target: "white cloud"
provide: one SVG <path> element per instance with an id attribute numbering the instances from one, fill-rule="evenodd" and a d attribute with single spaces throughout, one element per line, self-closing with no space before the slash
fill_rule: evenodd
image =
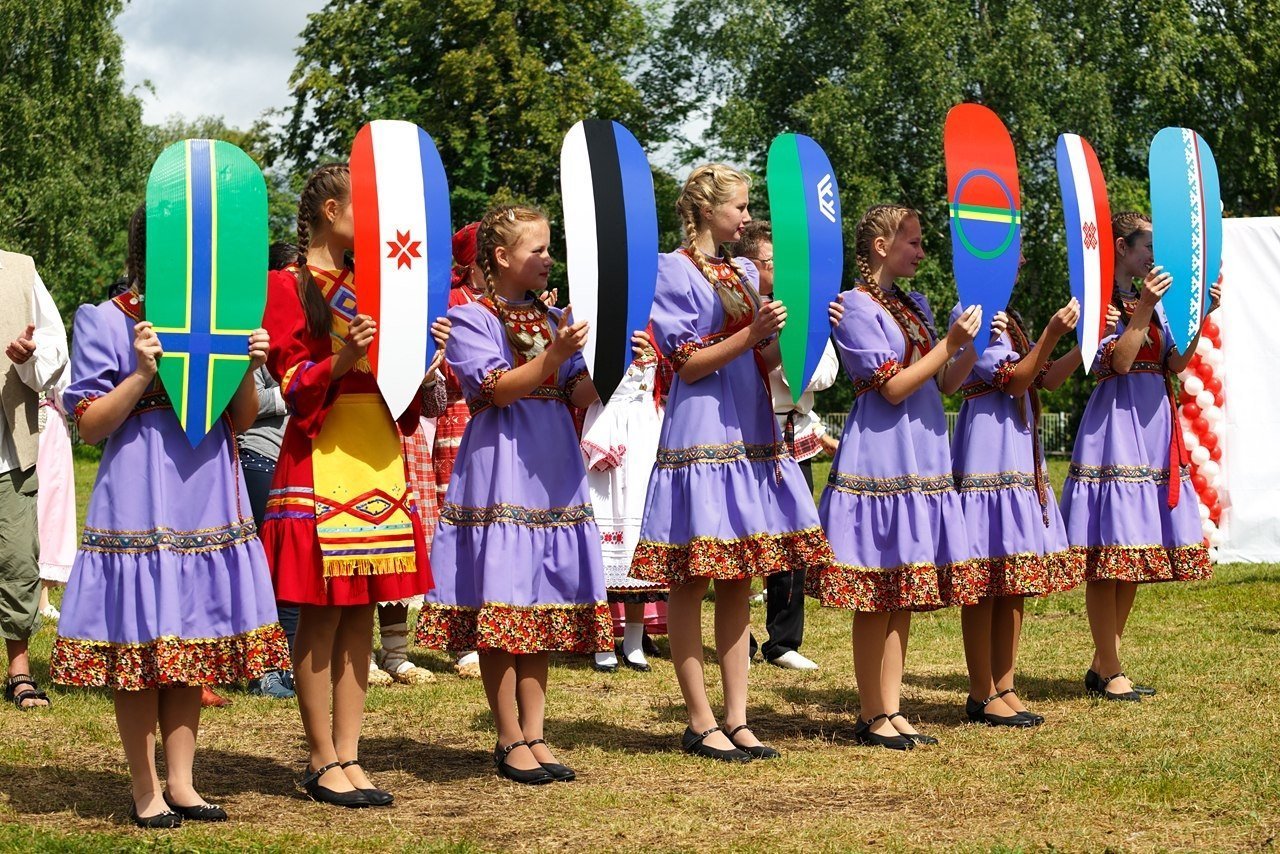
<path id="1" fill-rule="evenodd" d="M 131 0 L 116 22 L 124 43 L 124 74 L 127 86 L 139 86 L 149 79 L 155 91 L 136 90 L 144 105 L 144 120 L 157 125 L 175 114 L 191 119 L 201 115 L 222 116 L 230 127 L 247 127 L 266 110 L 290 106 L 288 80 L 296 60 L 294 51 L 308 14 L 322 8 L 325 0 L 217 0 L 213 2 L 189 2 L 185 0 Z"/>

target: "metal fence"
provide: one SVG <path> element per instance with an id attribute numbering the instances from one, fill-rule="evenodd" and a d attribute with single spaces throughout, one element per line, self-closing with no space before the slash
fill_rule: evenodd
<path id="1" fill-rule="evenodd" d="M 1069 430 L 1069 414 L 1060 412 L 1043 412 L 1040 421 L 1040 439 L 1045 455 L 1055 455 L 1070 456 L 1074 443 L 1074 436 Z M 847 413 L 828 413 L 820 415 L 829 433 L 837 438 L 843 431 Z M 958 412 L 946 412 L 948 435 L 953 435 Z"/>

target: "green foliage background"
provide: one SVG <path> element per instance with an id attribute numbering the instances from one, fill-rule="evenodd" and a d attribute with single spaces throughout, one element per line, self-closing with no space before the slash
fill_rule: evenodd
<path id="1" fill-rule="evenodd" d="M 493 201 L 519 200 L 543 206 L 559 229 L 559 147 L 567 128 L 586 116 L 619 119 L 656 157 L 655 179 L 665 248 L 680 240 L 672 203 L 685 170 L 708 157 L 728 159 L 761 175 L 769 140 L 785 130 L 807 133 L 823 144 L 837 170 L 850 239 L 860 211 L 874 202 L 903 201 L 922 210 L 930 257 L 913 285 L 926 293 L 941 316 L 953 305 L 940 131 L 948 108 L 966 99 L 985 103 L 1002 115 L 1014 138 L 1022 179 L 1026 267 L 1013 302 L 1036 327 L 1067 298 L 1065 251 L 1053 153 L 1058 132 L 1075 131 L 1090 139 L 1103 164 L 1114 209 L 1146 207 L 1146 149 L 1152 134 L 1166 124 L 1197 127 L 1216 152 L 1228 215 L 1275 214 L 1280 195 L 1280 0 L 741 0 L 733 5 L 703 0 L 333 0 L 307 21 L 290 84 L 295 104 L 285 117 L 265 116 L 249 129 L 228 128 L 219 117 L 188 117 L 157 127 L 143 125 L 139 100 L 123 83 L 120 39 L 113 28 L 123 0 L 0 0 L 0 247 L 32 254 L 64 311 L 101 296 L 123 266 L 125 221 L 141 197 L 150 163 L 166 143 L 188 136 L 220 137 L 242 146 L 264 165 L 270 190 L 273 240 L 291 237 L 296 190 L 315 164 L 344 157 L 359 126 L 375 118 L 406 118 L 428 129 L 440 147 L 451 182 L 454 223 L 470 222 Z M 1081 379 L 1046 401 L 1049 408 L 1079 411 L 1088 390 Z M 847 408 L 847 389 L 825 393 L 821 409 Z M 768 216 L 762 182 L 752 198 L 756 216 Z"/>

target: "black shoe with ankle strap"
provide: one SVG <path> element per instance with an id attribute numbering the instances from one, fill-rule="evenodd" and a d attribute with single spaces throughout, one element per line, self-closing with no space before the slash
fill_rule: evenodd
<path id="1" fill-rule="evenodd" d="M 369 801 L 371 806 L 388 806 L 393 803 L 394 797 L 390 792 L 375 787 L 373 788 L 360 788 L 356 790 L 362 792 Z M 361 765 L 358 760 L 351 760 L 341 763 L 339 767 L 345 770 L 348 767 Z"/>
<path id="2" fill-rule="evenodd" d="M 753 761 L 753 756 L 747 751 L 736 746 L 727 750 L 714 748 L 706 745 L 704 741 L 708 735 L 722 730 L 719 726 L 715 726 L 699 734 L 694 731 L 691 726 L 686 729 L 682 737 L 682 749 L 686 753 L 716 760 L 729 762 L 746 763 Z"/>
<path id="3" fill-rule="evenodd" d="M 989 704 L 1001 695 L 994 694 L 980 702 L 975 700 L 971 697 L 966 697 L 966 716 L 970 722 L 981 723 L 992 727 L 1031 728 L 1037 725 L 1029 718 L 1020 713 L 1007 716 L 1000 716 L 989 713 L 985 710 Z"/>
<path id="4" fill-rule="evenodd" d="M 300 782 L 301 787 L 309 797 L 318 802 L 349 808 L 364 808 L 372 805 L 367 796 L 362 790 L 354 789 L 343 793 L 318 784 L 319 779 L 330 770 L 340 768 L 342 763 L 332 762 L 313 772 L 308 765 L 305 775 Z"/>
<path id="5" fill-rule="evenodd" d="M 860 744 L 902 751 L 914 749 L 915 741 L 900 733 L 893 736 L 883 736 L 871 731 L 872 726 L 879 720 L 888 720 L 890 716 L 886 714 L 879 714 L 867 721 L 858 718 L 854 731 L 855 738 Z"/>
<path id="6" fill-rule="evenodd" d="M 935 737 L 929 736 L 919 732 L 913 733 L 900 733 L 899 734 L 917 744 L 928 745 L 937 745 L 940 741 Z M 908 719 L 900 712 L 889 713 L 887 717 L 891 722 L 893 718 L 902 717 L 905 721 Z"/>
<path id="7" fill-rule="evenodd" d="M 576 772 L 567 766 L 559 763 L 547 763 L 539 762 L 542 768 L 554 778 L 556 782 L 569 782 L 576 779 Z M 527 741 L 527 745 L 531 748 L 536 745 L 547 745 L 544 739 L 539 738 Z"/>
<path id="8" fill-rule="evenodd" d="M 728 738 L 735 747 L 749 754 L 753 759 L 768 760 L 780 758 L 780 752 L 773 748 L 762 744 L 754 746 L 743 746 L 738 744 L 734 738 L 737 733 L 743 730 L 749 729 L 747 723 L 734 728 L 727 733 Z"/>
<path id="9" fill-rule="evenodd" d="M 493 759 L 496 768 L 501 777 L 523 785 L 539 785 L 554 782 L 555 778 L 545 767 L 524 770 L 514 768 L 506 764 L 506 759 L 513 750 L 522 746 L 528 746 L 528 742 L 521 740 L 512 743 L 504 747 L 499 743 L 495 744 Z"/>
<path id="10" fill-rule="evenodd" d="M 1021 715 L 1031 721 L 1033 726 L 1039 726 L 1044 723 L 1045 719 L 1043 716 L 1026 709 L 1016 713 Z M 1008 695 L 1012 694 L 1016 695 L 1016 691 L 1013 687 L 998 692 L 995 696 L 998 698 L 1003 698 Z"/>

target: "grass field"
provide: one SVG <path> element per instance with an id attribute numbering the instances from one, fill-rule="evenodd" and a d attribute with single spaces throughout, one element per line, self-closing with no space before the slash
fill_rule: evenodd
<path id="1" fill-rule="evenodd" d="M 292 787 L 306 755 L 295 704 L 228 692 L 235 705 L 204 713 L 196 785 L 231 812 L 230 824 L 146 833 L 128 824 L 128 779 L 107 694 L 93 691 L 54 692 L 55 709 L 44 715 L 0 707 L 0 849 L 52 851 L 388 850 L 899 851 L 940 848 L 974 851 L 1273 850 L 1280 831 L 1280 701 L 1280 566 L 1222 566 L 1209 583 L 1152 586 L 1141 591 L 1126 641 L 1128 673 L 1161 689 L 1158 697 L 1135 706 L 1087 699 L 1080 682 L 1091 653 L 1081 591 L 1029 602 L 1019 678 L 1020 693 L 1048 722 L 1034 731 L 997 731 L 962 723 L 965 680 L 958 615 L 952 610 L 915 617 L 903 709 L 942 744 L 905 755 L 855 746 L 851 731 L 856 705 L 847 615 L 809 606 L 804 649 L 823 669 L 806 675 L 758 664 L 753 668 L 750 712 L 756 733 L 785 752 L 781 761 L 732 768 L 683 756 L 675 749 L 684 724 L 675 675 L 664 656 L 649 674 L 597 674 L 579 657 L 553 660 L 547 736 L 579 774 L 579 782 L 530 790 L 497 780 L 487 757 L 495 740 L 480 685 L 453 677 L 445 657 L 423 652 L 418 661 L 440 675 L 435 685 L 371 690 L 361 759 L 378 783 L 396 792 L 397 804 L 386 810 L 343 811 L 302 800 Z M 54 629 L 46 625 L 33 641 L 37 675 L 44 681 Z M 755 608 L 752 623 L 761 633 L 764 608 Z M 85 460 L 78 473 L 91 477 L 93 464 Z"/>

